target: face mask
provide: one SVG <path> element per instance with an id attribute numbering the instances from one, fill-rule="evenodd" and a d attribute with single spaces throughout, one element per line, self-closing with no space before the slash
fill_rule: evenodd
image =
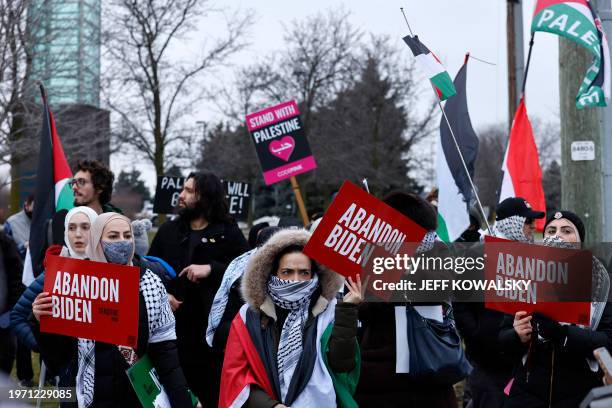
<path id="1" fill-rule="evenodd" d="M 121 241 L 111 242 L 101 241 L 103 251 L 106 258 L 109 263 L 125 265 L 128 263 L 133 252 L 134 245 L 133 241 L 123 240 Z"/>

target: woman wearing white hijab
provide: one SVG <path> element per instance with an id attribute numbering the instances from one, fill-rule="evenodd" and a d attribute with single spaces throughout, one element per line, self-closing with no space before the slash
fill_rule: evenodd
<path id="1" fill-rule="evenodd" d="M 161 280 L 147 268 L 141 268 L 140 273 L 138 345 L 135 349 L 85 339 L 41 333 L 41 352 L 51 364 L 59 366 L 77 355 L 78 349 L 78 368 L 76 391 L 79 407 L 129 407 L 138 406 L 139 402 L 125 371 L 139 358 L 147 354 L 150 358 L 164 388 L 172 407 L 192 407 L 192 403 L 182 371 L 179 365 L 175 342 L 175 321 Z M 129 219 L 117 213 L 105 213 L 98 216 L 91 229 L 90 245 L 87 250 L 88 258 L 93 261 L 129 265 L 133 265 L 134 255 L 133 231 Z"/>
<path id="2" fill-rule="evenodd" d="M 11 312 L 11 323 L 12 329 L 19 339 L 31 349 L 35 351 L 39 350 L 35 335 L 29 319 L 33 313 L 38 321 L 41 315 L 45 315 L 50 313 L 42 302 L 48 293 L 42 293 L 44 284 L 44 271 L 35 280 L 24 292 Z M 58 245 L 51 246 L 47 251 L 48 254 L 80 259 L 84 259 L 86 255 L 86 249 L 89 242 L 91 226 L 98 216 L 90 207 L 80 206 L 72 209 L 66 214 L 64 225 L 65 232 L 64 239 L 66 246 L 62 247 Z M 75 365 L 69 363 L 56 372 L 60 377 L 60 386 L 74 386 L 74 379 Z"/>
<path id="3" fill-rule="evenodd" d="M 64 238 L 66 246 L 62 247 L 58 245 L 52 246 L 48 249 L 47 253 L 60 256 L 84 259 L 86 254 L 86 250 L 89 240 L 91 226 L 97 217 L 97 215 L 90 207 L 80 206 L 72 209 L 67 213 L 64 224 L 65 228 L 65 233 Z M 44 278 L 44 271 L 24 292 L 11 313 L 11 326 L 21 341 L 33 350 L 38 350 L 38 348 L 35 337 L 29 322 L 29 318 L 33 311 L 33 303 L 43 290 Z M 36 313 L 44 311 L 37 307 L 35 315 L 38 320 L 41 314 Z"/>

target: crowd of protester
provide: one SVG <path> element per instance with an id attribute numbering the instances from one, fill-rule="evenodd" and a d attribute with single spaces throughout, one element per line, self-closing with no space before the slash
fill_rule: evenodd
<path id="1" fill-rule="evenodd" d="M 40 332 L 39 321 L 51 315 L 51 295 L 43 290 L 44 271 L 26 288 L 21 282 L 34 202 L 29 196 L 20 212 L 9 218 L 0 234 L 0 371 L 10 374 L 16 359 L 16 377 L 22 386 L 33 386 L 32 351 L 39 353 L 53 385 L 76 387 L 77 402 L 62 405 L 85 407 L 132 407 L 140 405 L 125 371 L 145 354 L 151 359 L 172 407 L 204 406 L 273 408 L 292 407 L 458 407 L 577 407 L 594 387 L 604 385 L 604 374 L 592 353 L 601 346 L 612 350 L 612 312 L 607 301 L 611 282 L 607 271 L 595 256 L 592 265 L 593 297 L 589 327 L 558 322 L 543 314 L 520 311 L 513 316 L 486 308 L 483 302 L 443 302 L 419 304 L 408 302 L 366 302 L 360 276 L 346 279 L 303 253 L 317 222 L 308 230 L 287 219 L 276 226 L 257 224 L 250 230 L 248 240 L 229 213 L 223 186 L 216 174 L 195 172 L 188 175 L 180 192 L 177 215 L 160 226 L 149 247 L 147 220 L 130 220 L 110 204 L 114 177 L 108 168 L 96 161 L 80 161 L 71 182 L 75 208 L 57 213 L 49 220 L 45 254 L 139 267 L 138 339 L 136 347 L 117 346 L 99 341 Z M 569 210 L 556 210 L 548 214 L 533 208 L 521 197 L 506 199 L 497 206 L 496 222 L 489 233 L 517 242 L 560 248 L 580 248 L 588 235 L 581 218 Z M 426 254 L 437 245 L 437 194 L 425 199 L 409 192 L 394 192 L 383 198 L 384 202 L 428 231 L 416 252 Z M 420 322 L 440 330 L 457 344 L 437 356 L 434 346 L 413 341 Z M 469 226 L 457 242 L 482 245 L 481 215 L 472 209 Z M 408 368 L 416 355 L 429 360 L 430 367 L 455 367 L 454 371 L 441 368 L 418 374 Z M 536 240 L 536 220 L 547 217 L 542 240 Z M 454 385 L 463 381 L 462 401 L 458 403 Z"/>

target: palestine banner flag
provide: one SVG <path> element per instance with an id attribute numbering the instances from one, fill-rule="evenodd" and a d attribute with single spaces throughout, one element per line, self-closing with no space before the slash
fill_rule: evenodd
<path id="1" fill-rule="evenodd" d="M 457 93 L 448 73 L 437 57 L 423 44 L 419 40 L 418 36 L 409 36 L 402 38 L 411 50 L 421 68 L 429 78 L 434 89 L 440 101 L 444 101 Z"/>
<path id="2" fill-rule="evenodd" d="M 457 94 L 448 99 L 444 109 L 447 117 L 456 139 L 456 145 L 446 120 L 442 117 L 440 125 L 440 136 L 437 147 L 437 179 L 439 191 L 438 202 L 438 226 L 437 233 L 441 240 L 448 242 L 454 242 L 470 226 L 469 209 L 473 194 L 469 177 L 473 177 L 476 158 L 478 152 L 479 140 L 472 126 L 468 110 L 466 92 L 466 84 L 468 56 L 467 55 L 464 64 L 458 72 L 454 82 Z M 457 144 L 465 161 L 469 174 L 467 174 L 457 150 Z"/>
<path id="3" fill-rule="evenodd" d="M 72 190 L 68 182 L 73 177 L 67 161 L 59 138 L 57 134 L 54 118 L 48 106 L 45 90 L 41 84 L 40 89 L 43 103 L 42 116 L 43 120 L 40 138 L 40 147 L 37 171 L 33 213 L 30 231 L 29 245 L 22 278 L 23 283 L 27 286 L 42 272 L 46 246 L 47 223 L 56 211 L 72 208 L 74 199 Z"/>
<path id="4" fill-rule="evenodd" d="M 537 147 L 535 142 L 532 128 L 526 111 L 524 99 L 521 99 L 514 118 L 503 163 L 503 178 L 499 202 L 510 197 L 523 197 L 535 211 L 546 211 L 545 198 L 542 183 L 542 176 Z M 536 219 L 536 227 L 539 232 L 543 230 L 545 219 Z"/>
<path id="5" fill-rule="evenodd" d="M 531 28 L 532 33 L 539 31 L 549 32 L 566 38 L 586 48 L 594 56 L 592 64 L 589 68 L 576 96 L 576 105 L 577 109 L 596 106 L 606 106 L 610 96 L 611 78 L 609 50 L 606 35 L 603 29 L 602 24 L 589 0 L 537 0 Z"/>

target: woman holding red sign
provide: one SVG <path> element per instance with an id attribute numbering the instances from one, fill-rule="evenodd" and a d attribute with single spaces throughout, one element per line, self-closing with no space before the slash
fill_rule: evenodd
<path id="1" fill-rule="evenodd" d="M 610 283 L 608 273 L 598 259 L 593 256 L 592 277 L 592 294 L 590 327 L 560 323 L 538 312 L 529 315 L 523 311 L 517 312 L 513 318 L 506 318 L 504 327 L 500 333 L 500 344 L 504 351 L 510 355 L 514 355 L 517 361 L 513 380 L 507 388 L 508 398 L 504 407 L 577 407 L 592 388 L 602 385 L 597 363 L 593 356 L 593 351 L 600 347 L 612 348 L 612 308 L 607 302 Z M 544 231 L 544 245 L 579 250 L 585 237 L 585 229 L 582 220 L 571 211 L 557 211 L 548 217 Z"/>
<path id="2" fill-rule="evenodd" d="M 313 261 L 302 252 L 311 235 L 306 230 L 287 230 L 275 233 L 250 259 L 242 279 L 242 294 L 247 302 L 233 320 L 225 352 L 219 406 L 224 408 L 237 406 L 256 407 L 319 407 L 356 406 L 352 397 L 359 374 L 359 363 L 357 339 L 357 306 L 362 300 L 360 277 L 354 282 L 349 278 L 347 285 L 349 291 L 343 302 L 337 303 L 336 296 L 342 285 L 342 277 Z"/>
<path id="3" fill-rule="evenodd" d="M 183 374 L 179 364 L 176 348 L 175 321 L 169 305 L 165 289 L 160 279 L 148 269 L 141 267 L 140 276 L 138 342 L 136 349 L 85 339 L 42 333 L 40 339 L 41 353 L 51 367 L 60 367 L 78 355 L 78 371 L 76 381 L 76 392 L 79 407 L 134 407 L 140 404 L 125 371 L 146 353 L 150 358 L 173 407 L 189 407 L 193 406 Z M 134 242 L 131 224 L 128 218 L 116 213 L 100 214 L 92 226 L 90 242 L 87 252 L 89 260 L 125 265 L 133 265 L 134 255 Z M 47 304 L 46 299 L 37 299 L 35 309 Z"/>

